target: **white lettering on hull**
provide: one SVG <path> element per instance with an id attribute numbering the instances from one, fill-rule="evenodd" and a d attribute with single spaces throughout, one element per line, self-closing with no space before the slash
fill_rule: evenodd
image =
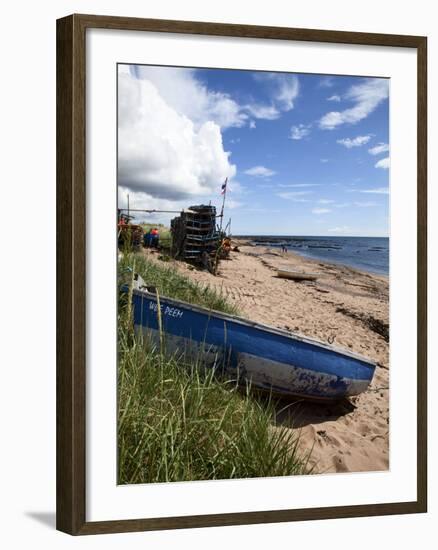
<path id="1" fill-rule="evenodd" d="M 178 318 L 178 319 L 183 317 L 184 313 L 183 311 L 175 307 L 171 307 L 167 305 L 163 304 L 160 304 L 160 310 L 162 314 L 171 317 Z M 154 302 L 150 302 L 149 307 L 149 309 L 155 312 L 159 311 L 158 310 L 158 304 Z"/>

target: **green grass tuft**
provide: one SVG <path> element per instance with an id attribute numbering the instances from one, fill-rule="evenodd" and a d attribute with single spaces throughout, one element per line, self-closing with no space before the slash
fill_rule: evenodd
<path id="1" fill-rule="evenodd" d="M 299 454 L 297 433 L 281 426 L 275 426 L 276 409 L 273 400 L 256 400 L 249 391 L 243 393 L 233 380 L 224 379 L 213 369 L 204 367 L 202 360 L 166 355 L 151 342 L 134 332 L 130 318 L 131 312 L 126 298 L 119 308 L 118 418 L 118 483 L 124 484 L 279 476 L 311 473 L 306 458 Z M 125 269 L 132 264 L 148 283 L 158 287 L 160 294 L 228 312 L 235 312 L 234 308 L 212 290 L 195 284 L 166 267 L 158 266 L 139 255 L 125 254 L 119 265 L 122 273 L 130 273 Z"/>
<path id="2" fill-rule="evenodd" d="M 187 365 L 180 359 L 162 356 L 151 344 L 147 345 L 135 338 L 130 344 L 122 337 L 119 364 L 119 406 L 118 439 L 119 446 L 118 483 L 123 484 L 280 476 L 309 473 L 306 460 L 298 455 L 298 437 L 290 429 L 272 426 L 275 415 L 274 404 L 262 402 L 240 392 L 233 381 L 220 380 L 212 369 L 207 370 L 193 363 Z"/>
<path id="3" fill-rule="evenodd" d="M 238 309 L 233 305 L 228 302 L 224 296 L 207 286 L 198 283 L 191 280 L 187 277 L 176 271 L 174 267 L 166 265 L 160 265 L 140 254 L 134 254 L 124 254 L 119 264 L 119 272 L 125 273 L 132 269 L 135 260 L 135 269 L 142 277 L 148 285 L 155 286 L 158 290 L 159 294 L 167 297 L 181 300 L 193 304 L 199 305 L 214 310 L 232 314 L 238 314 Z"/>

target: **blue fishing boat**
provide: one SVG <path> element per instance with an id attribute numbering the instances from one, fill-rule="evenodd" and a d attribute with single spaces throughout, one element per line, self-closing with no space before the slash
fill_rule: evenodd
<path id="1" fill-rule="evenodd" d="M 376 365 L 373 361 L 337 347 L 276 328 L 260 324 L 238 317 L 161 296 L 147 290 L 140 278 L 132 292 L 134 323 L 136 330 L 143 332 L 154 341 L 164 346 L 167 353 L 195 356 L 202 356 L 204 364 L 213 367 L 222 367 L 231 377 L 248 382 L 255 388 L 272 392 L 278 395 L 314 399 L 337 400 L 356 395 L 366 391 L 373 377 Z"/>

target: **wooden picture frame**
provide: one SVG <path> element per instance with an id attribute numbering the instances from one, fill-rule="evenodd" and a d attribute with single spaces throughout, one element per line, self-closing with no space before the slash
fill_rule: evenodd
<path id="1" fill-rule="evenodd" d="M 426 375 L 427 325 L 426 293 L 427 273 L 427 43 L 426 37 L 225 24 L 86 15 L 71 15 L 57 21 L 57 529 L 73 535 L 281 522 L 427 512 L 427 379 Z M 86 158 L 85 135 L 86 122 L 85 91 L 86 57 L 85 34 L 91 28 L 267 39 L 412 48 L 417 51 L 417 105 L 418 135 L 417 158 L 418 166 L 417 193 L 418 238 L 417 291 L 418 322 L 417 367 L 417 499 L 407 502 L 286 510 L 268 510 L 251 512 L 90 522 L 86 521 L 86 322 L 86 263 L 85 170 Z"/>

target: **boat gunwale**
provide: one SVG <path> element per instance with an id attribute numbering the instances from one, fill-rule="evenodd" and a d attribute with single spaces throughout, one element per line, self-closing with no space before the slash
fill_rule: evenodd
<path id="1" fill-rule="evenodd" d="M 234 315 L 207 308 L 180 300 L 170 298 L 164 295 L 159 295 L 160 303 L 166 301 L 177 307 L 179 305 L 197 313 L 206 314 L 212 314 L 224 321 L 231 321 L 244 326 L 248 326 L 277 335 L 297 340 L 307 344 L 313 345 L 338 354 L 352 358 L 366 364 L 374 369 L 377 367 L 377 363 L 371 359 L 365 357 L 361 355 L 315 339 L 304 336 L 275 327 L 247 319 Z M 145 295 L 156 302 L 157 296 L 152 292 L 137 288 L 133 288 L 133 293 L 141 296 Z"/>
<path id="2" fill-rule="evenodd" d="M 293 276 L 294 278 L 301 279 L 315 280 L 323 277 L 323 274 L 316 272 L 303 272 L 295 270 L 282 269 L 278 268 L 277 271 L 277 275 L 280 276 L 280 274 L 285 274 Z M 283 277 L 286 278 L 288 277 Z"/>

